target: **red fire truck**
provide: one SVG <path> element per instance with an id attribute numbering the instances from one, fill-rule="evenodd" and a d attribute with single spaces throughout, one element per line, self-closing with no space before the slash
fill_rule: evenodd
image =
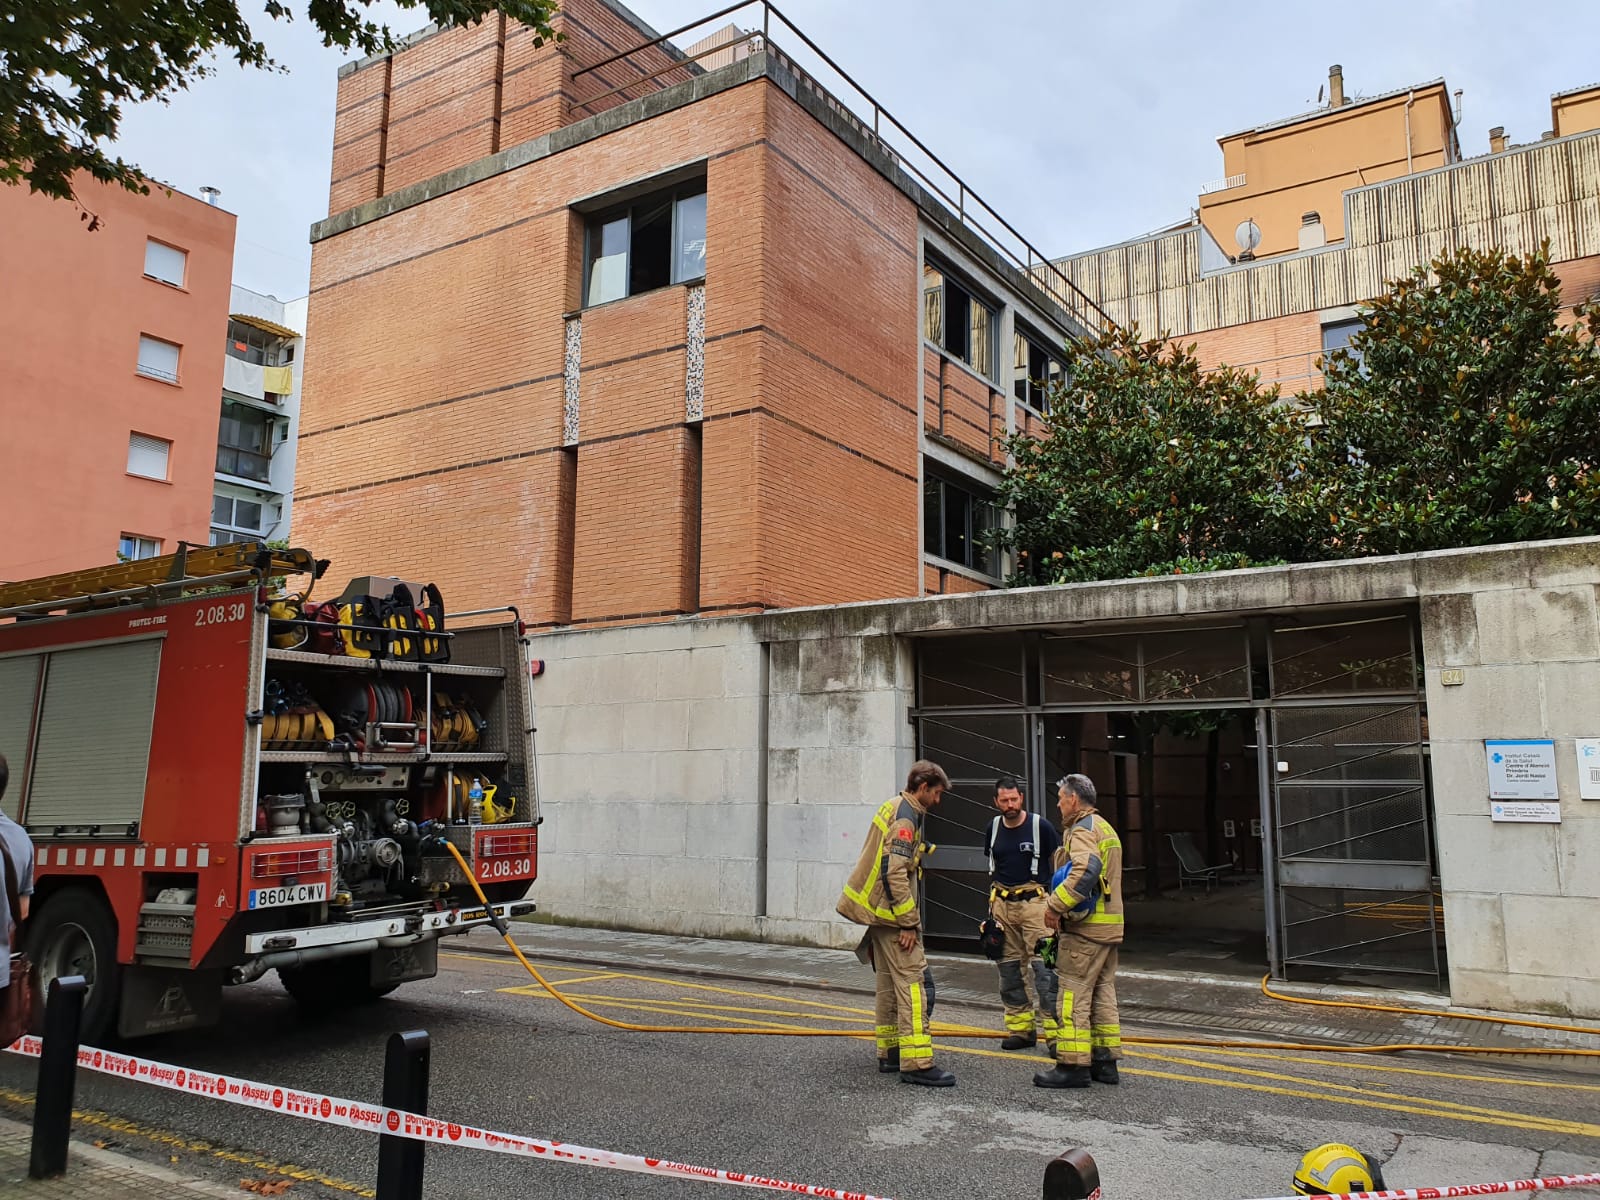
<path id="1" fill-rule="evenodd" d="M 491 921 L 445 843 L 454 843 L 486 886 L 496 920 L 534 910 L 523 898 L 537 873 L 538 807 L 526 635 L 515 609 L 446 614 L 436 589 L 373 576 L 355 580 L 337 600 L 316 603 L 285 588 L 311 584 L 327 567 L 306 552 L 243 543 L 0 586 L 0 751 L 9 761 L 10 784 L 0 804 L 29 831 L 36 848 L 34 897 L 25 940 L 42 982 L 77 973 L 90 980 L 82 1036 L 92 1044 L 114 1032 L 128 1038 L 216 1022 L 223 985 L 248 983 L 275 969 L 290 995 L 307 1007 L 337 1007 L 374 1000 L 404 982 L 436 975 L 438 939 Z"/>

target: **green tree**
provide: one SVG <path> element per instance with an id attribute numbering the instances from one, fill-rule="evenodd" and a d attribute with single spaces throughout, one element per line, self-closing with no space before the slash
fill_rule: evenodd
<path id="1" fill-rule="evenodd" d="M 149 186 L 138 167 L 108 153 L 105 145 L 115 141 L 124 106 L 151 100 L 166 102 L 198 80 L 216 73 L 216 58 L 231 57 L 243 67 L 280 70 L 234 0 L 84 0 L 78 4 L 48 0 L 9 0 L 0 11 L 0 181 L 63 199 L 73 196 L 73 176 L 78 172 L 143 193 Z M 305 12 L 327 45 L 373 54 L 393 48 L 392 31 L 367 15 L 372 0 L 306 0 Z M 551 26 L 558 0 L 394 0 L 402 9 L 424 8 L 431 20 L 446 28 L 474 24 L 496 9 L 534 30 L 539 43 L 555 34 Z M 284 0 L 264 0 L 264 16 L 291 21 L 296 10 Z"/>
<path id="2" fill-rule="evenodd" d="M 1260 391 L 1256 375 L 1229 369 L 1202 371 L 1192 349 L 1165 341 L 1142 342 L 1136 330 L 1115 330 L 1065 349 L 1068 382 L 1053 395 L 1049 435 L 1043 440 L 1017 435 L 1007 443 L 1013 460 L 1000 489 L 998 501 L 1014 515 L 1014 524 L 998 533 L 998 541 L 1019 551 L 1011 584 L 1028 585 L 1222 569 L 1279 562 L 1298 557 L 1304 548 L 1303 508 L 1292 500 L 1306 445 L 1305 418 L 1298 410 L 1280 403 L 1275 389 Z"/>
<path id="3" fill-rule="evenodd" d="M 1544 251 L 1521 258 L 1498 251 L 1454 251 L 1396 283 L 1362 312 L 1364 327 L 1325 364 L 1325 391 L 1300 398 L 1321 415 L 1303 498 L 1312 509 L 1308 526 L 1321 530 L 1319 557 L 1352 557 L 1600 533 L 1600 342 L 1600 305 L 1580 305 L 1564 324 L 1560 285 Z"/>

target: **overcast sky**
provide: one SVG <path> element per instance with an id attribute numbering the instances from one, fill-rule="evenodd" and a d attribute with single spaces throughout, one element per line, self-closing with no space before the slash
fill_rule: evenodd
<path id="1" fill-rule="evenodd" d="M 1057 0 L 781 0 L 786 14 L 1041 250 L 1056 256 L 1129 238 L 1186 219 L 1202 184 L 1223 174 L 1217 136 L 1313 108 L 1329 64 L 1342 63 L 1347 93 L 1370 95 L 1441 77 L 1464 92 L 1463 151 L 1485 153 L 1489 127 L 1503 124 L 1513 142 L 1536 140 L 1550 124 L 1549 95 L 1600 80 L 1600 5 L 1534 0 L 1387 0 L 1318 6 L 1256 0 L 1141 0 L 1137 3 Z M 127 113 L 118 151 L 152 175 L 194 195 L 204 184 L 222 188 L 221 204 L 239 215 L 234 281 L 288 299 L 305 293 L 309 272 L 308 226 L 326 214 L 336 75 L 342 56 L 322 48 L 304 19 L 285 25 L 260 16 L 254 27 L 289 73 L 244 72 L 232 64 L 167 106 L 151 104 Z M 722 6 L 716 0 L 631 0 L 633 10 L 663 33 Z M 374 10 L 404 33 L 426 24 L 425 9 L 400 10 L 385 1 Z M 242 0 L 253 19 L 261 0 Z"/>

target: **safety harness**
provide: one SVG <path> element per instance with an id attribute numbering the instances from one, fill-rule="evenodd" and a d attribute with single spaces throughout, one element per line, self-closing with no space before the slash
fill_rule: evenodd
<path id="1" fill-rule="evenodd" d="M 990 897 L 1006 901 L 1016 901 L 1036 898 L 1045 894 L 1045 890 L 1036 882 L 1039 868 L 1041 837 L 1041 816 L 1036 813 L 1032 815 L 1032 853 L 1029 870 L 1030 879 L 1026 884 L 1010 886 L 993 883 Z M 985 847 L 985 852 L 992 880 L 996 867 L 994 852 L 1002 819 L 998 814 L 991 822 Z"/>

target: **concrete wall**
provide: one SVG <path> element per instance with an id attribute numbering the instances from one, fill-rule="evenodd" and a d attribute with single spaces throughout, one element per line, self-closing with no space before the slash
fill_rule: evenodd
<path id="1" fill-rule="evenodd" d="M 859 933 L 832 915 L 844 877 L 859 850 L 873 807 L 896 791 L 911 760 L 909 651 L 895 639 L 822 639 L 763 646 L 749 620 L 727 618 L 549 635 L 538 639 L 535 652 L 550 665 L 534 688 L 544 823 L 538 901 L 555 919 L 674 933 L 838 945 L 853 944 Z"/>
<path id="2" fill-rule="evenodd" d="M 1449 560 L 1434 562 L 1422 600 L 1424 652 L 1452 1000 L 1483 1008 L 1600 1016 L 1600 949 L 1593 935 L 1600 909 L 1600 802 L 1579 800 L 1574 737 L 1600 737 L 1600 634 L 1597 630 L 1595 543 L 1588 542 L 1464 560 L 1471 568 L 1453 572 Z M 1556 740 L 1561 824 L 1496 824 L 1490 820 L 1484 739 L 1549 738 Z M 1441 671 L 1460 669 L 1462 683 L 1443 686 Z"/>
<path id="3" fill-rule="evenodd" d="M 544 910 L 564 919 L 629 928 L 711 936 L 757 936 L 762 784 L 760 741 L 765 651 L 741 620 L 683 622 L 550 635 L 537 639 L 535 654 L 547 661 L 547 671 L 534 685 L 543 825 L 538 898 Z"/>
<path id="4" fill-rule="evenodd" d="M 913 638 L 932 633 L 1029 627 L 1082 628 L 1160 618 L 1342 612 L 1415 603 L 1420 610 L 1453 1001 L 1487 1008 L 1600 1016 L 1600 948 L 1588 934 L 1600 918 L 1600 803 L 1579 800 L 1574 738 L 1600 733 L 1600 538 L 1389 558 L 791 610 L 770 614 L 541 635 L 534 651 L 550 665 L 535 687 L 541 746 L 541 793 L 547 819 L 537 899 L 557 919 L 650 930 L 848 946 L 860 932 L 832 914 L 839 888 L 862 843 L 872 806 L 896 791 L 913 756 Z M 1558 747 L 1562 821 L 1558 826 L 1492 823 L 1483 746 L 1485 738 L 1555 738 Z M 1444 684 L 1444 670 L 1461 670 L 1460 683 Z"/>
<path id="5" fill-rule="evenodd" d="M 875 806 L 898 791 L 914 757 L 914 736 L 906 713 L 914 699 L 912 647 L 905 640 L 882 634 L 856 637 L 819 637 L 772 643 L 767 769 L 769 814 L 767 883 L 768 929 L 776 936 L 835 946 L 855 945 L 862 931 L 834 915 L 842 886 L 860 851 Z"/>

